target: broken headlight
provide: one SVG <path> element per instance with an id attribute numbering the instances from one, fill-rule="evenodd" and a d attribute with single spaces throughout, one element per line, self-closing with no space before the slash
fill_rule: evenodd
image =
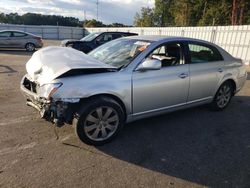
<path id="1" fill-rule="evenodd" d="M 44 97 L 48 99 L 52 97 L 52 95 L 64 84 L 60 83 L 52 83 L 50 84 L 46 84 L 41 86 L 39 90 L 40 91 L 39 93 L 41 97 Z"/>

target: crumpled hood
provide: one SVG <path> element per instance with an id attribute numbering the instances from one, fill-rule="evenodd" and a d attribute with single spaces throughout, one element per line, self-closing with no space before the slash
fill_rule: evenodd
<path id="1" fill-rule="evenodd" d="M 45 83 L 49 83 L 61 75 L 73 69 L 99 69 L 116 68 L 109 65 L 101 62 L 79 51 L 69 48 L 52 46 L 50 47 L 46 47 L 35 52 L 30 59 L 26 64 L 26 69 L 30 78 L 34 81 L 38 82 L 41 86 Z"/>

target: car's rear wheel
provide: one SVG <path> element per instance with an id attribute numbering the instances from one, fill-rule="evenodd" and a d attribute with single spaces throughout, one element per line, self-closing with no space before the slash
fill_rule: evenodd
<path id="1" fill-rule="evenodd" d="M 233 87 L 231 83 L 227 81 L 228 82 L 223 83 L 218 90 L 216 94 L 212 103 L 212 109 L 219 111 L 225 109 L 228 105 L 230 102 L 233 95 Z"/>
<path id="2" fill-rule="evenodd" d="M 31 52 L 35 51 L 35 45 L 32 43 L 27 43 L 25 46 L 26 51 Z"/>
<path id="3" fill-rule="evenodd" d="M 110 141 L 115 138 L 120 131 L 123 126 L 124 122 L 124 113 L 121 107 L 117 102 L 112 99 L 104 97 L 105 98 L 97 98 L 88 102 L 84 104 L 80 111 L 79 118 L 74 118 L 75 131 L 80 140 L 88 144 L 95 145 L 102 145 Z"/>

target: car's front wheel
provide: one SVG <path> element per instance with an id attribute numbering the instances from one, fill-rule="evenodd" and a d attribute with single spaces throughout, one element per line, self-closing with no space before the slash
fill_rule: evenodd
<path id="1" fill-rule="evenodd" d="M 218 90 L 216 94 L 212 103 L 212 107 L 214 110 L 218 110 L 219 111 L 225 109 L 228 105 L 233 95 L 233 86 L 230 81 L 229 83 L 228 81 L 224 83 L 223 83 Z"/>
<path id="2" fill-rule="evenodd" d="M 119 104 L 114 100 L 110 98 L 103 97 L 101 98 L 97 98 L 93 100 L 93 99 L 83 105 L 81 109 L 79 114 L 79 118 L 74 118 L 75 131 L 80 140 L 88 144 L 95 145 L 102 145 L 108 142 L 115 138 L 120 131 L 123 126 L 124 122 L 124 114 L 123 110 Z"/>

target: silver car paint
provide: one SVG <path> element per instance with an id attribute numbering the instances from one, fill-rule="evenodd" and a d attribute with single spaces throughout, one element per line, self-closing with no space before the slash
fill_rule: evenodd
<path id="1" fill-rule="evenodd" d="M 15 32 L 19 32 L 27 34 L 26 36 L 18 37 L 13 37 L 15 36 L 9 37 L 1 37 L 0 40 L 0 47 L 3 48 L 25 48 L 25 45 L 28 43 L 32 43 L 34 44 L 36 48 L 40 48 L 44 45 L 33 38 L 38 36 L 32 34 L 21 31 L 15 30 L 1 30 L 0 32 L 6 32 L 4 31 Z"/>
<path id="2" fill-rule="evenodd" d="M 72 99 L 87 98 L 95 95 L 106 94 L 115 96 L 121 100 L 126 108 L 127 122 L 138 119 L 193 106 L 211 102 L 219 86 L 226 80 L 231 79 L 235 81 L 237 91 L 241 89 L 246 79 L 246 71 L 244 66 L 241 61 L 233 57 L 221 48 L 211 43 L 199 40 L 179 37 L 145 36 L 138 36 L 136 37 L 127 37 L 130 38 L 154 41 L 151 45 L 129 64 L 126 68 L 121 71 L 86 75 L 56 79 L 49 83 L 64 83 L 52 97 L 56 100 L 61 101 L 72 98 Z M 189 64 L 163 68 L 159 70 L 140 72 L 136 70 L 139 64 L 144 61 L 148 54 L 159 45 L 172 41 L 196 41 L 211 45 L 217 48 L 223 57 L 225 61 L 196 64 Z M 183 73 L 188 75 L 183 79 L 179 77 Z M 223 71 L 219 72 L 221 68 Z"/>

